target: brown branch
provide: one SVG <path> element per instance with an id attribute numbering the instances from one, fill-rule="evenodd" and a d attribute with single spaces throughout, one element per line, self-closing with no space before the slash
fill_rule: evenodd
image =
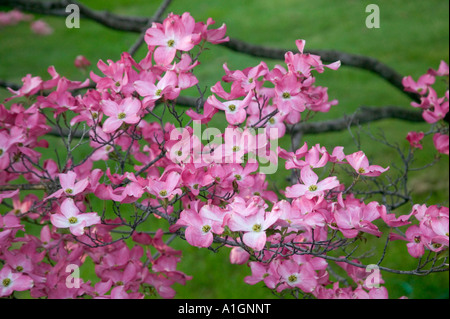
<path id="1" fill-rule="evenodd" d="M 0 192 L 5 191 L 13 191 L 18 189 L 21 190 L 40 190 L 47 191 L 48 189 L 48 187 L 46 185 L 42 184 L 9 184 L 7 185 L 0 185 Z"/>
<path id="2" fill-rule="evenodd" d="M 424 122 L 421 111 L 411 110 L 406 108 L 395 106 L 373 107 L 361 106 L 357 112 L 352 115 L 344 115 L 343 117 L 336 119 L 323 121 L 302 123 L 294 129 L 294 133 L 315 134 L 342 131 L 347 129 L 350 126 L 360 125 L 386 119 L 397 119 L 412 122 Z"/>
<path id="3" fill-rule="evenodd" d="M 131 17 L 123 16 L 104 11 L 93 10 L 77 2 L 64 0 L 56 1 L 20 0 L 0 0 L 0 5 L 7 5 L 25 11 L 43 14 L 61 16 L 67 16 L 65 9 L 70 2 L 79 5 L 81 17 L 95 21 L 109 28 L 122 31 L 142 33 L 148 26 L 151 19 L 143 17 Z M 309 50 L 305 53 L 319 55 L 324 62 L 334 62 L 340 60 L 343 65 L 363 69 L 371 72 L 381 77 L 415 101 L 420 101 L 419 95 L 411 92 L 405 92 L 402 83 L 403 76 L 390 67 L 379 61 L 374 58 L 360 55 L 331 50 Z M 231 41 L 221 44 L 227 48 L 245 54 L 258 57 L 280 60 L 283 60 L 285 53 L 289 51 L 284 49 L 266 47 L 247 43 L 237 39 L 230 38 Z"/>

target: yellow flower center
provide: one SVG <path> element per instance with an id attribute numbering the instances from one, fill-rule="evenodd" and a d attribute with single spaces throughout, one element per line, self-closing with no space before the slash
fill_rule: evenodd
<path id="1" fill-rule="evenodd" d="M 309 188 L 309 192 L 310 190 L 312 192 L 317 190 L 318 189 L 317 185 L 313 185 L 309 186 L 308 190 Z"/>
<path id="2" fill-rule="evenodd" d="M 293 274 L 294 275 L 290 275 L 288 278 L 288 281 L 291 283 L 293 283 L 297 281 L 297 276 Z"/>
<path id="3" fill-rule="evenodd" d="M 202 228 L 202 231 L 205 233 L 209 232 L 211 229 L 212 228 L 208 225 L 204 225 Z"/>
<path id="4" fill-rule="evenodd" d="M 282 95 L 283 98 L 286 99 L 290 98 L 291 97 L 290 93 L 286 92 L 285 91 Z"/>
<path id="5" fill-rule="evenodd" d="M 162 196 L 166 196 L 167 195 L 167 191 L 166 190 L 162 190 L 158 193 Z"/>
<path id="6" fill-rule="evenodd" d="M 255 224 L 254 226 L 253 224 L 252 230 L 255 232 L 259 232 L 263 229 L 262 228 L 260 224 Z"/>
<path id="7" fill-rule="evenodd" d="M 68 194 L 72 194 L 73 192 L 73 190 L 69 188 L 65 190 L 65 193 Z"/>
<path id="8" fill-rule="evenodd" d="M 126 116 L 126 114 L 122 112 L 120 113 L 119 113 L 117 117 L 119 117 L 117 118 L 121 120 L 124 119 Z"/>
<path id="9" fill-rule="evenodd" d="M 366 172 L 364 168 L 359 168 L 358 172 L 361 174 L 364 174 Z"/>
<path id="10" fill-rule="evenodd" d="M 8 287 L 10 285 L 11 281 L 11 279 L 7 278 L 5 278 L 2 282 L 2 283 L 4 287 Z"/>
<path id="11" fill-rule="evenodd" d="M 76 224 L 78 221 L 76 217 L 70 217 L 68 220 L 70 224 Z"/>
<path id="12" fill-rule="evenodd" d="M 233 112 L 234 111 L 236 110 L 236 105 L 232 104 L 228 106 L 229 110 Z"/>
<path id="13" fill-rule="evenodd" d="M 171 41 L 170 39 L 167 43 L 168 47 L 173 47 L 175 43 L 175 41 L 171 39 Z"/>

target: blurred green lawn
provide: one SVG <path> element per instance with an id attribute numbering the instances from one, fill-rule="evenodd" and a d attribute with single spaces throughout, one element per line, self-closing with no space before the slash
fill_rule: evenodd
<path id="1" fill-rule="evenodd" d="M 449 2 L 440 0 L 380 1 L 343 0 L 339 1 L 325 0 L 310 1 L 302 0 L 245 0 L 212 1 L 202 0 L 183 1 L 174 0 L 168 11 L 180 14 L 188 10 L 197 21 L 205 21 L 209 16 L 216 20 L 216 26 L 226 23 L 229 36 L 253 43 L 275 47 L 295 49 L 295 39 L 306 39 L 306 49 L 332 49 L 374 57 L 394 68 L 403 75 L 412 75 L 415 80 L 430 68 L 437 68 L 441 60 L 449 61 Z M 72 65 L 75 57 L 81 54 L 93 62 L 92 71 L 99 59 L 117 60 L 135 41 L 138 35 L 108 29 L 91 21 L 81 20 L 81 29 L 66 29 L 63 18 L 43 17 L 56 30 L 51 36 L 43 37 L 32 34 L 27 23 L 0 29 L 0 79 L 17 82 L 28 73 L 48 78 L 47 67 L 53 64 L 59 73 L 71 79 L 82 79 L 83 75 Z M 180 240 L 175 240 L 173 247 L 183 250 L 183 259 L 179 269 L 195 278 L 184 286 L 176 285 L 177 298 L 272 298 L 273 294 L 261 285 L 255 287 L 244 284 L 243 278 L 251 273 L 247 267 L 232 265 L 228 262 L 228 250 L 223 249 L 218 253 L 192 247 Z M 366 71 L 345 67 L 337 71 L 328 70 L 317 77 L 317 84 L 329 87 L 330 99 L 338 99 L 340 104 L 327 114 L 317 115 L 316 120 L 330 119 L 353 113 L 360 105 L 376 106 L 393 105 L 409 107 L 410 100 L 383 80 Z M 449 298 L 448 272 L 423 277 L 383 274 L 391 299 L 406 296 L 410 298 Z M 224 75 L 222 64 L 226 62 L 231 70 L 257 65 L 260 60 L 219 47 L 212 47 L 201 56 L 201 64 L 196 74 L 202 85 L 210 87 Z M 414 175 L 410 184 L 418 192 L 417 201 L 427 199 L 429 204 L 448 204 L 448 156 L 432 169 Z M 125 15 L 151 16 L 161 1 L 137 0 L 88 0 L 81 2 L 95 9 L 106 10 Z M 385 135 L 406 147 L 405 137 L 408 131 L 428 130 L 427 124 L 414 124 L 391 120 L 386 120 L 369 125 L 372 131 L 383 130 Z M 319 143 L 330 149 L 337 145 L 343 145 L 347 154 L 357 150 L 349 132 L 304 136 L 309 145 Z M 384 166 L 391 165 L 395 154 L 370 140 L 366 135 L 361 134 L 362 147 L 372 162 Z M 386 258 L 392 266 L 411 270 L 415 265 L 415 260 L 408 256 L 404 243 L 393 243 Z M 379 4 L 381 14 L 381 29 L 366 29 L 366 6 L 371 3 Z M 418 167 L 435 156 L 431 138 L 427 138 L 417 163 Z M 270 67 L 283 61 L 266 61 Z M 8 96 L 4 90 L 0 90 L 0 99 Z M 137 59 L 144 56 L 144 48 L 138 52 Z M 280 174 L 268 178 L 280 181 Z M 84 268 L 86 276 L 91 272 Z"/>

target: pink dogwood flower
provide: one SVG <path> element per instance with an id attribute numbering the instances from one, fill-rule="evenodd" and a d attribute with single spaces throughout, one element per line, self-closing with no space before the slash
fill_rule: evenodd
<path id="1" fill-rule="evenodd" d="M 256 213 L 245 217 L 239 214 L 239 212 L 233 212 L 228 222 L 229 230 L 236 231 L 240 231 L 244 232 L 243 239 L 244 244 L 257 251 L 261 251 L 264 247 L 266 243 L 267 236 L 266 235 L 266 230 L 274 224 L 278 219 L 281 213 L 279 212 L 267 212 L 263 209 L 259 209 Z"/>
<path id="2" fill-rule="evenodd" d="M 417 82 L 413 80 L 412 76 L 403 77 L 402 82 L 405 91 L 410 92 L 418 93 L 422 95 L 426 94 L 431 85 L 435 84 L 435 78 L 434 76 L 429 74 L 425 74 L 420 77 Z"/>
<path id="3" fill-rule="evenodd" d="M 168 174 L 165 179 L 156 179 L 150 178 L 146 189 L 158 198 L 163 199 L 169 199 L 176 195 L 181 195 L 183 191 L 179 188 L 179 184 L 181 179 L 181 175 L 175 171 Z"/>
<path id="4" fill-rule="evenodd" d="M 242 123 L 245 121 L 247 114 L 245 107 L 247 107 L 252 99 L 253 93 L 250 91 L 243 100 L 233 100 L 229 101 L 221 102 L 213 95 L 209 96 L 207 100 L 209 104 L 220 110 L 225 111 L 226 118 L 228 123 L 232 125 L 237 125 Z"/>
<path id="5" fill-rule="evenodd" d="M 366 156 L 361 150 L 352 154 L 346 156 L 347 161 L 355 170 L 359 175 L 370 176 L 374 177 L 379 175 L 389 170 L 389 167 L 385 168 L 377 165 L 369 165 L 369 162 Z"/>
<path id="6" fill-rule="evenodd" d="M 424 133 L 422 132 L 415 132 L 413 131 L 408 133 L 406 138 L 409 143 L 410 143 L 411 147 L 416 148 L 423 149 L 423 147 L 421 144 L 421 140 L 423 139 L 424 135 Z"/>
<path id="7" fill-rule="evenodd" d="M 438 152 L 444 154 L 449 155 L 449 135 L 437 133 L 433 135 L 433 141 L 434 145 Z"/>
<path id="8" fill-rule="evenodd" d="M 229 37 L 224 35 L 226 35 L 226 33 L 227 29 L 225 24 L 222 24 L 222 26 L 216 29 L 208 29 L 209 26 L 215 24 L 215 22 L 212 18 L 208 18 L 206 24 L 201 22 L 197 23 L 196 28 L 200 30 L 202 38 L 203 39 L 210 43 L 214 44 L 218 44 L 229 41 Z"/>
<path id="9" fill-rule="evenodd" d="M 180 92 L 180 88 L 178 86 L 178 81 L 177 74 L 173 71 L 168 71 L 158 82 L 155 86 L 153 79 L 138 80 L 134 84 L 134 86 L 139 95 L 143 96 L 144 98 L 142 102 L 145 107 L 150 106 L 148 107 L 153 108 L 155 101 L 156 101 L 164 97 L 164 98 L 172 100 L 177 98 Z"/>
<path id="10" fill-rule="evenodd" d="M 427 73 L 433 76 L 449 76 L 449 66 L 446 62 L 442 60 L 439 65 L 438 70 L 430 69 L 429 70 Z"/>
<path id="11" fill-rule="evenodd" d="M 31 289 L 33 285 L 33 281 L 30 277 L 19 272 L 14 272 L 8 265 L 4 265 L 0 272 L 0 297 L 5 297 L 11 295 L 15 291 L 25 291 Z"/>
<path id="12" fill-rule="evenodd" d="M 214 214 L 215 208 L 209 205 L 202 206 L 198 212 L 198 202 L 195 204 L 191 201 L 191 209 L 187 209 L 181 212 L 181 215 L 176 224 L 171 227 L 170 231 L 175 231 L 181 227 L 186 227 L 185 235 L 188 242 L 190 245 L 198 247 L 209 247 L 213 241 L 213 233 L 220 234 L 223 232 L 222 222 L 213 220 L 208 217 Z"/>
<path id="13" fill-rule="evenodd" d="M 145 36 L 145 40 L 148 45 L 152 47 L 157 47 L 154 52 L 154 58 L 156 63 L 162 65 L 169 65 L 173 60 L 177 51 L 190 51 L 194 46 L 200 42 L 201 38 L 201 33 L 194 33 L 195 21 L 189 13 L 185 13 L 181 16 L 170 14 L 168 18 L 164 20 L 162 24 L 154 23 L 152 27 L 147 30 Z"/>
<path id="14" fill-rule="evenodd" d="M 317 285 L 316 273 L 312 267 L 311 264 L 307 263 L 300 265 L 292 260 L 286 260 L 281 262 L 277 269 L 277 271 L 280 277 L 282 284 L 277 287 L 277 291 L 282 291 L 283 289 L 296 287 L 299 288 L 306 293 L 312 293 L 315 289 Z"/>
<path id="15" fill-rule="evenodd" d="M 77 182 L 76 183 L 77 175 L 74 171 L 70 171 L 65 174 L 58 174 L 61 186 L 62 188 L 45 198 L 45 200 L 51 198 L 59 198 L 64 195 L 67 196 L 75 196 L 81 193 L 88 187 L 89 183 L 88 178 L 83 179 Z"/>
<path id="16" fill-rule="evenodd" d="M 427 240 L 425 239 L 419 226 L 415 225 L 413 225 L 409 227 L 405 233 L 406 239 L 406 240 L 410 242 L 407 244 L 407 249 L 410 255 L 415 258 L 418 258 L 424 255 L 425 251 L 425 244 Z"/>
<path id="17" fill-rule="evenodd" d="M 76 68 L 84 70 L 85 69 L 91 65 L 91 63 L 86 57 L 82 55 L 79 55 L 75 58 L 74 63 L 74 64 Z"/>
<path id="18" fill-rule="evenodd" d="M 357 236 L 359 232 L 365 232 L 380 237 L 382 233 L 379 230 L 372 222 L 380 217 L 380 210 L 383 208 L 376 202 L 372 202 L 367 205 L 356 199 L 351 198 L 346 201 L 344 207 L 338 207 L 334 213 L 334 217 L 338 228 L 346 238 L 353 238 Z"/>
<path id="19" fill-rule="evenodd" d="M 41 90 L 42 88 L 43 82 L 41 78 L 37 76 L 38 77 L 32 77 L 31 74 L 27 74 L 23 79 L 22 77 L 23 86 L 18 90 L 14 90 L 10 88 L 8 88 L 9 91 L 15 95 L 11 97 L 4 100 L 8 101 L 14 98 L 25 96 L 30 96 L 35 94 Z"/>
<path id="20" fill-rule="evenodd" d="M 36 34 L 45 36 L 53 33 L 53 30 L 48 23 L 42 20 L 37 20 L 31 23 L 31 30 Z"/>
<path id="21" fill-rule="evenodd" d="M 123 123 L 130 124 L 135 124 L 139 122 L 141 118 L 138 114 L 141 108 L 141 104 L 140 100 L 130 97 L 129 97 L 122 100 L 119 104 L 114 101 L 108 100 L 103 100 L 102 103 L 103 107 L 102 108 L 104 113 L 110 117 L 106 120 L 103 125 L 103 129 L 105 133 L 111 133 L 115 131 L 122 126 Z"/>
<path id="22" fill-rule="evenodd" d="M 84 234 L 84 228 L 101 223 L 101 220 L 97 213 L 81 213 L 77 206 L 75 204 L 73 198 L 68 198 L 63 201 L 60 209 L 60 213 L 56 213 L 51 215 L 51 222 L 55 227 L 60 228 L 68 228 L 72 234 L 76 236 L 80 236 Z"/>
<path id="23" fill-rule="evenodd" d="M 316 196 L 323 196 L 326 191 L 331 190 L 339 186 L 340 184 L 336 176 L 328 177 L 318 183 L 318 177 L 315 173 L 310 166 L 306 166 L 301 169 L 301 179 L 303 184 L 296 184 L 290 187 L 286 187 L 286 197 L 291 198 L 297 198 L 301 196 L 305 196 L 310 199 Z"/>

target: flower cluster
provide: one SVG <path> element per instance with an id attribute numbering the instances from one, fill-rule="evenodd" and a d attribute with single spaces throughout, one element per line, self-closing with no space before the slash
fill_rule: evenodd
<path id="1" fill-rule="evenodd" d="M 448 64 L 444 61 L 442 61 L 437 70 L 429 69 L 427 73 L 423 75 L 416 81 L 410 76 L 404 77 L 402 82 L 405 89 L 404 91 L 416 93 L 420 96 L 420 103 L 414 102 L 410 103 L 413 107 L 422 109 L 422 115 L 424 120 L 428 123 L 438 125 L 448 116 L 449 108 L 449 92 L 448 88 L 449 68 Z M 439 153 L 449 155 L 449 142 L 448 127 L 442 126 L 440 129 L 438 126 L 438 131 L 433 134 L 433 142 L 436 149 Z M 422 149 L 421 141 L 425 135 L 423 132 L 409 132 L 407 138 L 407 139 L 412 147 Z M 441 98 L 433 87 L 436 83 L 436 78 L 442 78 L 446 79 L 447 89 L 444 95 Z"/>
<path id="2" fill-rule="evenodd" d="M 318 144 L 311 146 L 305 142 L 299 149 L 290 151 L 273 145 L 286 134 L 288 126 L 307 120 L 316 113 L 328 112 L 338 101 L 329 99 L 326 87 L 315 86 L 315 76 L 329 69 L 338 70 L 340 61 L 325 66 L 318 55 L 304 53 L 305 40 L 296 40 L 298 52 L 286 52 L 284 64 L 270 69 L 264 62 L 242 70 L 231 70 L 224 64 L 225 76 L 211 88 L 211 94 L 196 101 L 196 105 L 182 114 L 176 106 L 183 91 L 194 88 L 202 92 L 194 72 L 200 64 L 199 57 L 207 44 L 217 44 L 227 41 L 225 25 L 213 30 L 214 21 L 198 22 L 187 12 L 181 15 L 171 14 L 161 23 L 155 23 L 144 34 L 149 53 L 139 62 L 124 52 L 118 61 L 109 60 L 97 62 L 99 73 L 91 72 L 87 81 L 72 81 L 59 75 L 53 67 L 48 68 L 49 81 L 29 74 L 22 79 L 24 85 L 0 105 L 0 185 L 11 186 L 22 178 L 27 181 L 26 187 L 0 192 L 0 202 L 11 199 L 12 205 L 6 204 L 8 211 L 0 217 L 0 259 L 4 261 L 0 274 L 0 297 L 10 296 L 15 291 L 30 291 L 31 297 L 68 298 L 140 298 L 156 295 L 166 298 L 175 297 L 174 283 L 185 285 L 191 277 L 176 269 L 182 253 L 172 249 L 162 239 L 165 235 L 180 236 L 192 246 L 215 249 L 214 245 L 231 247 L 230 259 L 233 264 L 249 264 L 252 273 L 244 281 L 249 284 L 262 282 L 276 293 L 294 292 L 318 298 L 388 298 L 386 288 L 370 284 L 364 264 L 336 255 L 340 249 L 363 239 L 381 237 L 385 228 L 409 227 L 404 235 L 392 232 L 390 238 L 407 240 L 406 248 L 413 257 L 421 257 L 426 249 L 436 253 L 448 249 L 448 208 L 415 206 L 411 214 L 398 217 L 384 204 L 362 199 L 351 192 L 356 184 L 373 180 L 390 169 L 371 163 L 363 151 L 347 152 L 339 145 L 331 151 Z M 264 163 L 278 164 L 283 161 L 292 184 L 276 189 L 271 188 L 266 174 L 262 169 Z M 426 119 L 443 118 L 448 100 L 431 105 L 433 95 L 428 78 L 420 81 L 430 93 L 423 105 Z M 83 281 L 71 272 L 93 262 L 98 282 Z M 354 282 L 343 289 L 330 272 L 333 260 Z M 46 158 L 42 150 L 52 145 L 44 137 L 51 133 L 58 135 L 62 142 L 54 150 L 56 158 Z M 167 232 L 160 229 L 149 232 L 153 222 L 151 218 L 167 220 Z M 41 229 L 36 237 L 24 231 L 28 223 Z M 226 133 L 211 128 L 213 121 L 222 121 L 226 127 Z M 421 135 L 410 134 L 409 140 L 419 146 Z M 411 90 L 418 90 L 421 85 L 405 79 Z M 28 190 L 44 191 L 42 196 L 24 194 Z M 207 126 L 206 137 L 196 131 L 203 126 Z M 443 67 L 428 77 L 444 74 Z M 86 67 L 89 63 L 80 58 L 79 67 Z M 419 225 L 411 225 L 412 215 L 418 220 Z M 346 172 L 346 177 L 339 176 L 335 171 Z"/>

